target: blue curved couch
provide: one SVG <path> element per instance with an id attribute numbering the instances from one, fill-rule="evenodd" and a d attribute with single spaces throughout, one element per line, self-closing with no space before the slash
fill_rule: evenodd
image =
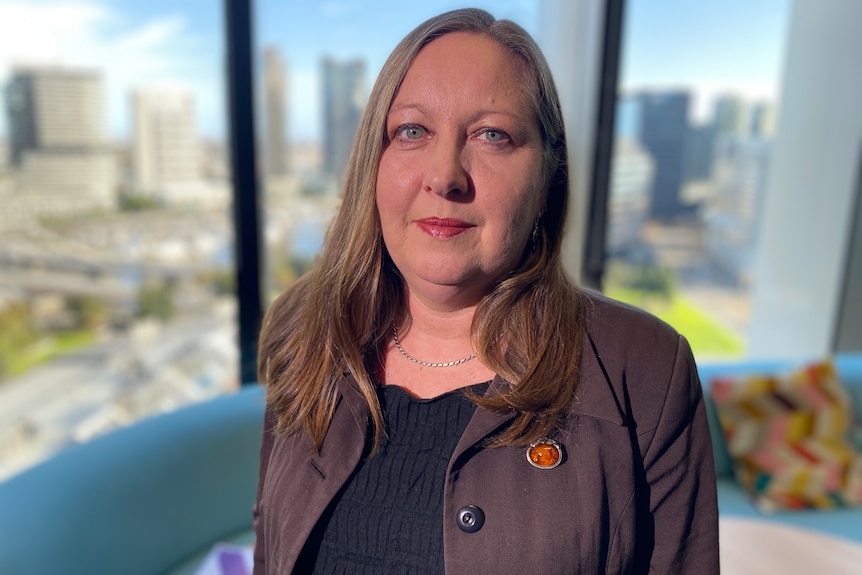
<path id="1" fill-rule="evenodd" d="M 151 575 L 163 573 L 190 573 L 216 541 L 252 542 L 252 508 L 256 494 L 257 469 L 264 405 L 262 390 L 254 384 L 244 390 L 148 419 L 64 451 L 45 462 L 0 484 L 0 575 L 103 574 Z"/>
<path id="2" fill-rule="evenodd" d="M 0 575 L 88 574 L 119 573 L 131 575 L 191 574 L 216 542 L 253 543 L 252 510 L 256 490 L 258 453 L 264 406 L 263 393 L 257 386 L 247 386 L 242 391 L 146 420 L 68 450 L 0 485 Z M 711 400 L 707 392 L 707 408 L 714 439 L 721 515 L 781 522 L 834 535 L 862 544 L 862 509 L 761 514 L 733 479 L 730 463 Z M 853 397 L 857 421 L 862 421 L 862 354 L 838 357 L 835 365 Z M 731 364 L 703 364 L 698 368 L 705 391 L 714 375 L 776 371 L 790 366 L 776 362 L 746 362 Z"/>

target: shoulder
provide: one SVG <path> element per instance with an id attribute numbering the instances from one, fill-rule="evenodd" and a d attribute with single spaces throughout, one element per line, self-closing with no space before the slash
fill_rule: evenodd
<path id="1" fill-rule="evenodd" d="M 584 291 L 582 307 L 585 331 L 588 341 L 599 351 L 632 361 L 652 362 L 660 352 L 671 353 L 676 349 L 681 335 L 670 325 L 644 310 L 609 298 L 596 292 Z"/>
<path id="2" fill-rule="evenodd" d="M 639 433 L 656 427 L 671 394 L 681 394 L 695 401 L 700 389 L 693 357 L 687 341 L 671 326 L 645 311 L 592 292 L 585 292 L 583 307 L 585 333 L 581 363 L 581 372 L 576 401 L 577 411 L 617 422 L 624 425 L 635 424 Z"/>

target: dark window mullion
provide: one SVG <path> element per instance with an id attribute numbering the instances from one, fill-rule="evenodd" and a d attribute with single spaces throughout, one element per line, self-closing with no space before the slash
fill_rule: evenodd
<path id="1" fill-rule="evenodd" d="M 593 163 L 591 193 L 589 201 L 588 224 L 582 270 L 582 283 L 587 287 L 601 290 L 605 264 L 605 245 L 610 189 L 612 158 L 614 150 L 614 129 L 618 90 L 618 79 L 620 56 L 622 49 L 623 19 L 626 0 L 606 0 L 605 5 L 604 30 L 602 45 L 602 60 L 599 84 L 598 114 Z"/>
<path id="2" fill-rule="evenodd" d="M 253 0 L 225 0 L 226 61 L 227 71 L 226 75 L 230 128 L 229 132 L 233 195 L 233 213 L 235 245 L 236 294 L 238 299 L 239 355 L 239 377 L 242 384 L 256 383 L 257 339 L 262 317 L 260 259 L 261 234 L 258 180 L 256 170 L 256 149 L 254 111 L 254 67 Z"/>

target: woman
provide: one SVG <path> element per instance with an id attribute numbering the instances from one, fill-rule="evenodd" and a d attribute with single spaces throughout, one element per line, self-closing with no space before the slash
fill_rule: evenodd
<path id="1" fill-rule="evenodd" d="M 537 46 L 519 26 L 477 10 L 459 10 L 430 19 L 407 36 L 389 57 L 371 94 L 347 172 L 343 204 L 315 269 L 286 291 L 267 313 L 260 344 L 260 377 L 269 387 L 255 519 L 255 573 L 716 573 L 718 560 L 716 495 L 711 447 L 699 383 L 688 343 L 669 327 L 646 314 L 578 290 L 561 271 L 560 250 L 567 200 L 566 148 L 559 103 L 547 65 Z"/>

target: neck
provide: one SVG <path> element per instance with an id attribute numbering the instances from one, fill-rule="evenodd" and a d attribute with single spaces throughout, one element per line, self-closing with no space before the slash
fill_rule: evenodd
<path id="1" fill-rule="evenodd" d="M 402 342 L 407 338 L 417 338 L 423 345 L 430 344 L 449 347 L 462 347 L 466 345 L 470 348 L 471 330 L 475 306 L 453 308 L 430 305 L 422 299 L 416 297 L 408 291 L 407 298 L 407 307 L 404 314 L 396 320 Z"/>
<path id="2" fill-rule="evenodd" d="M 410 286 L 404 280 L 404 287 L 407 298 L 407 304 L 410 312 L 416 315 L 424 313 L 437 317 L 456 317 L 461 313 L 466 311 L 472 319 L 473 312 L 484 296 L 493 287 L 491 282 L 486 282 L 479 279 L 466 286 L 462 285 L 445 285 L 435 284 L 419 279 L 415 279 Z"/>
<path id="3" fill-rule="evenodd" d="M 475 353 L 470 335 L 475 307 L 444 310 L 430 307 L 417 298 L 408 297 L 408 308 L 396 321 L 399 342 L 404 352 L 398 349 L 392 337 L 386 345 L 378 374 L 380 382 L 384 384 L 398 385 L 418 397 L 434 397 L 448 391 L 491 379 L 495 375 L 478 358 L 457 362 Z M 444 367 L 424 365 L 421 362 L 438 364 L 453 363 Z M 408 359 L 408 355 L 419 362 Z"/>

